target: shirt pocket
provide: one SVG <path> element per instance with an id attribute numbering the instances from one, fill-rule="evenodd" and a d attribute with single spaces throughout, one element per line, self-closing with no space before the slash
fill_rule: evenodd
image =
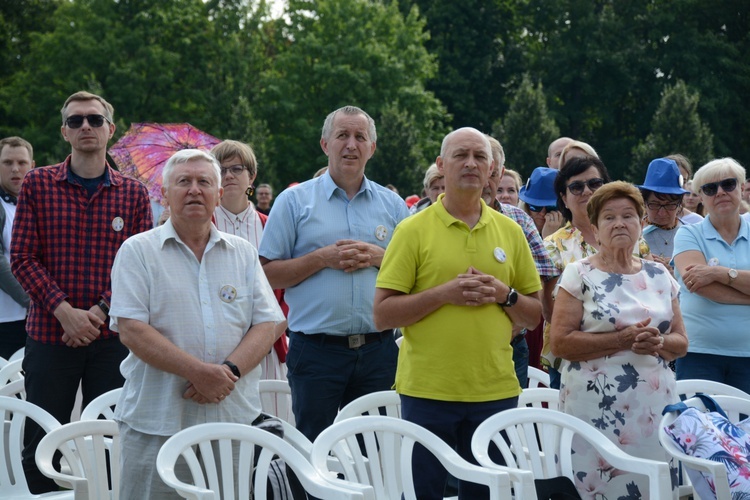
<path id="1" fill-rule="evenodd" d="M 240 286 L 234 287 L 234 297 L 231 299 L 227 299 L 227 288 L 232 285 L 225 285 L 220 291 L 222 313 L 225 321 L 233 327 L 242 329 L 242 336 L 249 329 L 252 323 L 253 309 L 253 289 L 249 286 Z"/>

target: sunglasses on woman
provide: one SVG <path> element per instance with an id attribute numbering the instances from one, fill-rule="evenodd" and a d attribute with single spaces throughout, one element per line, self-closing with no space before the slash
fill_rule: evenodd
<path id="1" fill-rule="evenodd" d="M 587 185 L 592 192 L 600 188 L 604 183 L 604 179 L 600 178 L 594 178 L 586 181 L 576 181 L 571 183 L 567 185 L 567 189 L 574 195 L 581 195 Z"/>
<path id="2" fill-rule="evenodd" d="M 93 128 L 98 128 L 104 125 L 105 121 L 109 121 L 105 116 L 98 114 L 92 114 L 88 115 L 72 115 L 67 117 L 65 122 L 68 127 L 72 129 L 77 129 L 83 126 L 84 119 L 88 121 L 89 125 Z"/>
<path id="3" fill-rule="evenodd" d="M 736 178 L 728 178 L 720 181 L 709 183 L 702 185 L 700 189 L 705 195 L 710 196 L 714 196 L 717 194 L 719 186 L 726 193 L 732 192 L 737 188 L 738 182 Z"/>
<path id="4" fill-rule="evenodd" d="M 559 210 L 558 209 L 556 205 L 550 206 L 539 206 L 527 204 L 528 207 L 530 211 L 535 212 L 540 212 L 546 209 L 547 212 L 555 211 Z"/>

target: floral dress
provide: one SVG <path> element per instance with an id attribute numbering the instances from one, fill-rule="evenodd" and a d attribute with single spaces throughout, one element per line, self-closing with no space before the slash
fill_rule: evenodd
<path id="1" fill-rule="evenodd" d="M 676 402 L 675 377 L 664 359 L 624 350 L 610 356 L 579 362 L 563 360 L 560 395 L 561 411 L 575 416 L 594 426 L 629 455 L 666 462 L 670 461 L 658 441 L 658 427 L 664 406 Z M 567 266 L 558 285 L 584 304 L 580 330 L 605 335 L 651 318 L 650 325 L 658 328 L 662 334 L 670 334 L 673 316 L 672 300 L 678 296 L 679 286 L 662 264 L 641 259 L 641 270 L 635 274 L 625 275 L 605 272 L 594 268 L 587 258 Z M 573 462 L 577 487 L 583 499 L 612 500 L 648 498 L 648 481 L 645 476 L 623 473 L 612 468 L 599 457 L 587 443 L 574 441 Z M 676 471 L 673 470 L 673 489 L 676 482 Z"/>

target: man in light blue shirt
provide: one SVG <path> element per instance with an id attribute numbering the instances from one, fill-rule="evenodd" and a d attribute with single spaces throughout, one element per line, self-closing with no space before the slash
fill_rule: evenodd
<path id="1" fill-rule="evenodd" d="M 320 144 L 329 159 L 328 172 L 283 192 L 278 197 L 267 223 L 259 251 L 266 275 L 274 288 L 286 288 L 285 299 L 289 307 L 290 350 L 287 359 L 288 377 L 292 391 L 293 409 L 298 429 L 312 440 L 333 421 L 339 408 L 367 393 L 390 389 L 394 383 L 397 353 L 392 330 L 380 332 L 375 329 L 372 315 L 376 276 L 386 247 L 397 224 L 409 215 L 403 200 L 393 192 L 367 179 L 364 174 L 366 164 L 376 149 L 376 133 L 374 121 L 364 110 L 347 105 L 329 114 L 324 123 Z"/>

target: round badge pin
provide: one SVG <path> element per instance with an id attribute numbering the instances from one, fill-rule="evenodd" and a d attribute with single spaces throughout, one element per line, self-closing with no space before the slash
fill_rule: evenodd
<path id="1" fill-rule="evenodd" d="M 112 228 L 117 232 L 121 231 L 124 227 L 124 221 L 121 217 L 117 216 L 112 221 Z"/>
<path id="2" fill-rule="evenodd" d="M 494 257 L 498 262 L 503 263 L 505 262 L 507 258 L 506 254 L 502 248 L 498 247 L 496 247 L 493 252 Z"/>
<path id="3" fill-rule="evenodd" d="M 710 266 L 717 266 L 719 263 L 719 259 L 715 257 L 709 259 L 708 264 Z"/>
<path id="4" fill-rule="evenodd" d="M 376 238 L 380 241 L 383 241 L 387 237 L 388 231 L 386 227 L 382 225 L 378 225 L 376 228 L 375 233 Z"/>
<path id="5" fill-rule="evenodd" d="M 236 298 L 237 292 L 236 288 L 230 285 L 224 285 L 220 290 L 219 294 L 220 298 L 223 302 L 229 303 L 233 302 Z"/>

